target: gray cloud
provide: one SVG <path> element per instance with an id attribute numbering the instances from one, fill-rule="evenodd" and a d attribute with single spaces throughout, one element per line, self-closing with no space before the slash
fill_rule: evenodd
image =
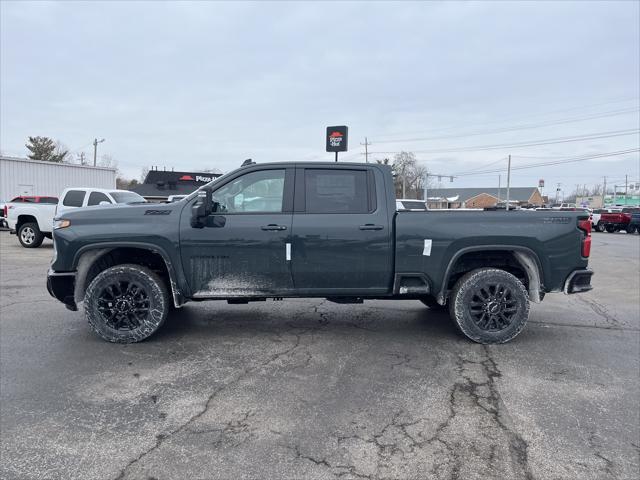
<path id="1" fill-rule="evenodd" d="M 97 135 L 108 139 L 100 148 L 115 157 L 126 174 L 137 177 L 142 166 L 157 165 L 186 169 L 215 167 L 228 171 L 249 156 L 259 161 L 332 158 L 324 150 L 324 126 L 345 123 L 351 126 L 351 159 L 358 158 L 358 144 L 367 135 L 379 151 L 376 140 L 408 137 L 401 132 L 428 132 L 448 127 L 447 133 L 469 133 L 486 125 L 501 126 L 562 118 L 638 106 L 639 90 L 639 7 L 637 2 L 320 3 L 122 2 L 1 2 L 0 147 L 7 153 L 23 154 L 27 135 L 52 135 L 74 149 L 84 147 Z M 639 127 L 638 113 L 552 127 L 465 138 L 386 145 L 385 149 L 423 150 L 482 144 L 507 143 Z M 545 146 L 515 151 L 470 152 L 419 156 L 433 170 L 445 173 L 475 168 L 508 154 L 573 156 L 594 151 L 609 151 L 638 146 L 638 136 L 590 142 Z M 592 183 L 604 174 L 640 176 L 637 154 L 608 161 L 600 160 L 517 173 L 514 183 L 529 184 L 541 176 L 566 184 Z M 461 178 L 461 185 L 494 183 L 494 177 Z M 541 114 L 621 99 L 625 101 L 550 115 Z"/>

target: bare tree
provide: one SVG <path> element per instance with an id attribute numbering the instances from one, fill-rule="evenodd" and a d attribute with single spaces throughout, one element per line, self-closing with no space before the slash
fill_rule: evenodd
<path id="1" fill-rule="evenodd" d="M 144 183 L 149 171 L 149 168 L 147 167 L 143 167 L 141 173 L 140 179 L 140 183 Z"/>

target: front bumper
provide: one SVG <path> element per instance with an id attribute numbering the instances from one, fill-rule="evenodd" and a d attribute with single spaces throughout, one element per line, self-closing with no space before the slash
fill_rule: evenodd
<path id="1" fill-rule="evenodd" d="M 47 289 L 50 295 L 60 301 L 70 310 L 75 311 L 78 309 L 74 297 L 76 272 L 56 272 L 49 270 L 47 277 Z"/>
<path id="2" fill-rule="evenodd" d="M 580 269 L 578 270 L 574 270 L 567 278 L 564 285 L 564 293 L 569 294 L 585 292 L 590 290 L 594 287 L 591 284 L 591 278 L 594 272 L 589 269 Z"/>

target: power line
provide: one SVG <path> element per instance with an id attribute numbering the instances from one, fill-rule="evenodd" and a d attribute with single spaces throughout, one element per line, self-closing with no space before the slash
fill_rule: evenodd
<path id="1" fill-rule="evenodd" d="M 576 136 L 562 137 L 558 137 L 534 141 L 506 144 L 477 145 L 468 147 L 448 148 L 421 150 L 414 150 L 413 153 L 439 153 L 456 152 L 477 151 L 503 149 L 524 148 L 534 146 L 539 146 L 599 139 L 609 138 L 632 135 L 637 135 L 640 131 L 640 129 L 629 129 L 627 130 L 621 130 L 595 133 Z M 399 153 L 399 151 L 380 151 L 376 152 L 369 152 L 373 154 L 392 154 Z"/>
<path id="2" fill-rule="evenodd" d="M 469 133 L 461 134 L 414 138 L 391 140 L 376 140 L 376 143 L 384 144 L 393 143 L 401 143 L 416 142 L 457 138 L 462 138 L 482 135 L 486 135 L 532 129 L 565 124 L 580 122 L 593 119 L 603 118 L 631 113 L 636 113 L 640 111 L 640 108 L 633 108 L 580 117 L 559 120 L 557 121 L 518 125 L 511 127 L 473 132 Z"/>
<path id="3" fill-rule="evenodd" d="M 504 157 L 494 161 L 483 165 L 468 171 L 466 172 L 471 172 L 475 171 L 480 170 L 487 167 L 498 163 L 507 160 L 508 157 Z"/>
<path id="4" fill-rule="evenodd" d="M 479 126 L 483 127 L 487 125 L 503 124 L 511 121 L 528 120 L 532 118 L 537 118 L 542 117 L 579 110 L 587 110 L 595 107 L 633 101 L 636 102 L 640 99 L 640 97 L 626 97 L 614 100 L 587 105 L 578 106 L 535 114 L 530 114 L 526 116 L 514 116 L 504 119 L 479 123 L 469 124 L 461 126 L 458 124 L 446 127 L 410 132 L 405 131 L 401 132 L 390 133 L 374 135 L 375 138 L 381 138 L 402 135 L 422 134 L 427 133 L 440 132 L 462 128 L 474 128 Z"/>
<path id="5" fill-rule="evenodd" d="M 623 155 L 640 152 L 640 148 L 634 148 L 625 150 L 598 154 L 584 155 L 579 157 L 567 158 L 563 160 L 527 164 L 516 166 L 512 166 L 510 170 L 519 170 L 539 167 L 544 166 L 550 166 L 583 161 L 594 159 Z M 481 174 L 497 173 L 505 171 L 507 168 L 499 168 L 501 169 L 488 170 L 477 172 L 464 172 L 456 174 L 457 177 L 470 176 Z"/>

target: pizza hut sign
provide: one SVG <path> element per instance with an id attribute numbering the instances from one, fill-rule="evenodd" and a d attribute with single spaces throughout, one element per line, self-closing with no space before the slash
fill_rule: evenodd
<path id="1" fill-rule="evenodd" d="M 338 152 L 347 151 L 348 143 L 348 126 L 333 126 L 331 127 L 327 127 L 326 140 L 326 152 Z"/>
<path id="2" fill-rule="evenodd" d="M 193 181 L 203 183 L 207 183 L 212 181 L 215 177 L 204 176 L 198 175 L 184 175 L 179 178 L 180 181 Z"/>

